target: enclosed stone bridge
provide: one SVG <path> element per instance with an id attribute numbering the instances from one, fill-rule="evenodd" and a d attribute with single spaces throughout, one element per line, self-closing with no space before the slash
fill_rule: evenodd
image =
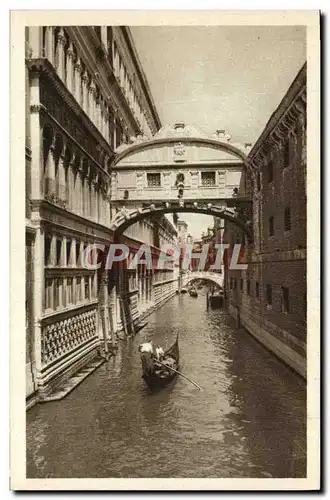
<path id="1" fill-rule="evenodd" d="M 131 225 L 143 219 L 168 213 L 191 212 L 211 215 L 229 220 L 238 226 L 252 239 L 251 188 L 249 182 L 250 176 L 246 174 L 251 168 L 246 158 L 251 145 L 243 145 L 233 142 L 230 135 L 224 130 L 218 130 L 210 138 L 196 127 L 179 123 L 175 125 L 162 127 L 152 138 L 144 137 L 132 137 L 129 144 L 121 144 L 116 151 L 117 155 L 112 166 L 111 192 L 112 228 L 117 235 L 121 234 Z"/>

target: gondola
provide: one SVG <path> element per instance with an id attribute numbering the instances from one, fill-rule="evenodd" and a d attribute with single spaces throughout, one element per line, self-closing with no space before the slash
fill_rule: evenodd
<path id="1" fill-rule="evenodd" d="M 189 291 L 189 295 L 192 297 L 198 297 L 198 293 L 196 289 L 190 289 Z"/>
<path id="2" fill-rule="evenodd" d="M 225 299 L 224 292 L 222 291 L 218 291 L 208 297 L 209 303 L 212 309 L 220 308 L 224 307 Z"/>
<path id="3" fill-rule="evenodd" d="M 162 365 L 166 364 L 176 371 L 179 367 L 179 352 L 178 335 L 176 340 L 172 346 L 167 350 L 165 352 L 160 364 L 154 356 L 148 352 L 141 352 L 142 372 L 142 377 L 147 385 L 152 390 L 159 389 L 165 387 L 169 382 L 175 378 L 177 374 L 169 368 Z"/>

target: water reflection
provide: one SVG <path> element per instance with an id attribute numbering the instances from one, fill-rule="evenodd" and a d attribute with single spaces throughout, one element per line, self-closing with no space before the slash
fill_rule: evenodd
<path id="1" fill-rule="evenodd" d="M 205 298 L 201 295 L 196 299 L 186 295 L 175 297 L 150 316 L 148 324 L 136 337 L 122 344 L 117 356 L 105 364 L 89 377 L 64 400 L 35 407 L 27 413 L 28 477 L 305 477 L 305 384 L 301 379 L 284 366 L 242 330 L 237 331 L 229 317 L 222 311 L 206 311 Z M 180 376 L 164 390 L 151 394 L 142 379 L 137 347 L 146 334 L 165 347 L 173 343 L 178 331 L 180 335 L 181 370 L 203 388 L 201 392 Z"/>

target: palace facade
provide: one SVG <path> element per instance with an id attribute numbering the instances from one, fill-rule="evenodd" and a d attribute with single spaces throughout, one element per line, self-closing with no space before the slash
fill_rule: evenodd
<path id="1" fill-rule="evenodd" d="M 98 255 L 95 245 L 109 245 L 113 240 L 113 232 L 110 228 L 113 210 L 111 202 L 111 165 L 117 148 L 134 136 L 148 138 L 158 131 L 161 124 L 129 30 L 125 27 L 71 26 L 26 27 L 26 156 L 25 160 L 26 188 L 26 393 L 29 402 L 47 397 L 54 389 L 97 355 L 101 339 L 126 328 L 125 299 L 123 308 L 119 299 L 122 284 L 118 283 L 110 298 L 107 272 L 87 269 L 81 258 L 86 247 L 95 246 L 95 251 L 91 252 L 91 262 L 97 263 Z M 140 268 L 125 281 L 132 304 L 129 315 L 131 328 L 153 307 L 174 293 L 173 270 L 164 271 L 161 275 Z M 155 256 L 163 241 L 175 241 L 176 229 L 164 218 L 154 222 L 143 222 L 143 226 L 124 236 L 133 252 L 141 242 L 151 243 Z"/>
<path id="2" fill-rule="evenodd" d="M 254 243 L 249 245 L 245 236 L 230 222 L 226 221 L 224 239 L 231 246 L 239 242 L 243 248 L 241 262 L 247 264 L 247 270 L 235 270 L 226 266 L 225 279 L 230 311 L 247 330 L 290 366 L 303 376 L 306 376 L 306 312 L 307 308 L 306 281 L 306 132 L 306 65 L 304 65 L 287 92 L 277 109 L 273 113 L 260 137 L 253 146 L 248 156 L 249 174 L 252 190 L 253 224 Z"/>

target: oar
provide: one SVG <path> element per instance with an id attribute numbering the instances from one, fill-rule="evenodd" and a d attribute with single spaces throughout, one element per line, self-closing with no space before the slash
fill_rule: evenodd
<path id="1" fill-rule="evenodd" d="M 162 363 L 161 361 L 157 360 L 157 362 L 166 368 L 170 369 L 171 370 L 179 375 L 180 375 L 186 379 L 194 385 L 200 390 L 202 390 L 202 388 L 196 384 L 196 383 L 180 372 L 171 367 L 166 364 Z"/>

